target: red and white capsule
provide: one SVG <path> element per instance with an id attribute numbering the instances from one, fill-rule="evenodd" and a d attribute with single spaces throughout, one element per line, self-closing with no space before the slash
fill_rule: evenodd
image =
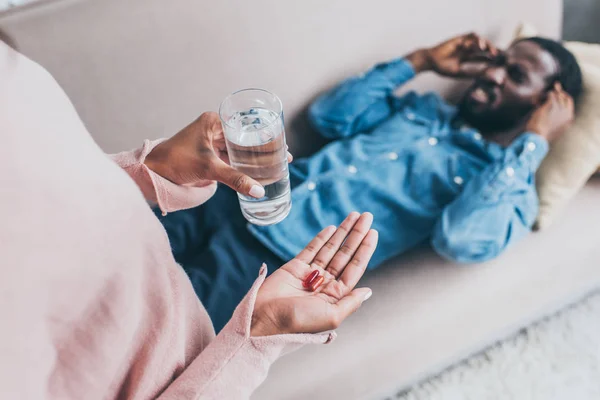
<path id="1" fill-rule="evenodd" d="M 306 288 L 310 288 L 312 283 L 316 280 L 319 275 L 319 271 L 318 270 L 314 270 L 307 276 L 303 282 L 303 286 Z"/>
<path id="2" fill-rule="evenodd" d="M 311 291 L 315 291 L 324 281 L 324 277 L 322 276 L 318 270 L 314 270 L 307 276 L 303 282 L 303 286 Z"/>
<path id="3" fill-rule="evenodd" d="M 324 276 L 320 275 L 312 281 L 310 285 L 309 289 L 314 292 L 324 281 Z"/>

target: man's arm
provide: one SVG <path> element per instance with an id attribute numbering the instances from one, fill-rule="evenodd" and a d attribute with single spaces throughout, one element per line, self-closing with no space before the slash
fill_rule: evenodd
<path id="1" fill-rule="evenodd" d="M 440 255 L 457 262 L 479 262 L 491 259 L 498 255 L 509 245 L 527 234 L 534 222 L 538 211 L 538 202 L 534 179 L 535 172 L 548 151 L 548 142 L 559 137 L 574 118 L 574 107 L 572 98 L 563 90 L 560 84 L 556 84 L 544 104 L 535 111 L 526 126 L 526 132 L 536 132 L 523 134 L 506 149 L 504 158 L 489 166 L 485 170 L 466 185 L 463 191 L 443 212 L 436 224 L 432 238 L 432 245 Z"/>
<path id="2" fill-rule="evenodd" d="M 390 116 L 392 112 L 392 98 L 395 90 L 419 73 L 430 70 L 444 76 L 455 77 L 468 77 L 478 73 L 477 68 L 473 68 L 474 64 L 467 62 L 477 59 L 485 58 L 495 54 L 496 50 L 491 43 L 473 33 L 448 40 L 432 48 L 418 50 L 402 58 L 376 66 L 363 76 L 350 78 L 337 87 L 318 98 L 309 108 L 309 118 L 315 128 L 324 136 L 331 139 L 348 137 L 361 132 L 367 132 Z"/>
<path id="3" fill-rule="evenodd" d="M 445 208 L 435 226 L 431 242 L 435 250 L 442 256 L 453 261 L 467 263 L 487 261 L 499 255 L 508 245 L 517 241 L 529 233 L 537 215 L 538 205 L 534 176 L 537 169 L 548 150 L 548 142 L 539 135 L 529 133 L 521 136 L 507 149 L 505 158 L 491 165 L 465 185 L 463 192 L 449 205 Z"/>
<path id="4" fill-rule="evenodd" d="M 363 76 L 354 77 L 347 80 L 332 90 L 319 97 L 309 108 L 309 119 L 318 132 L 328 139 L 335 139 L 348 137 L 360 132 L 368 131 L 391 115 L 391 98 L 396 88 L 413 78 L 418 71 L 417 67 L 412 65 L 410 56 L 376 66 Z"/>

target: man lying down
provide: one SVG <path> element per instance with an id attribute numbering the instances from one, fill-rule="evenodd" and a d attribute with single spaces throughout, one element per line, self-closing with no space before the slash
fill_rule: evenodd
<path id="1" fill-rule="evenodd" d="M 333 141 L 313 156 L 295 161 L 290 166 L 293 207 L 287 219 L 276 225 L 261 227 L 248 225 L 241 214 L 235 192 L 224 187 L 204 206 L 160 217 L 170 239 L 175 256 L 190 276 L 195 289 L 219 330 L 254 281 L 261 263 L 266 262 L 272 270 L 295 256 L 323 227 L 339 224 L 351 211 L 370 212 L 374 215 L 373 228 L 379 231 L 379 245 L 369 269 L 426 241 L 443 257 L 456 262 L 471 263 L 489 260 L 529 233 L 538 211 L 534 175 L 549 148 L 548 143 L 559 137 L 574 117 L 574 104 L 582 89 L 581 73 L 574 56 L 558 42 L 542 38 L 533 38 L 516 41 L 504 52 L 474 33 L 451 39 L 432 48 L 417 50 L 401 58 L 377 65 L 365 74 L 348 79 L 316 100 L 309 110 L 310 121 L 320 133 Z M 426 71 L 453 78 L 474 78 L 474 82 L 457 106 L 449 104 L 434 92 L 422 95 L 412 92 L 397 98 L 393 92 L 416 75 Z"/>

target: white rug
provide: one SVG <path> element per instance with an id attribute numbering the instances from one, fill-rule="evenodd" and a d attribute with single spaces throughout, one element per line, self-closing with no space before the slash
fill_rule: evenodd
<path id="1" fill-rule="evenodd" d="M 596 293 L 555 315 L 525 329 L 515 336 L 494 346 L 462 363 L 450 368 L 438 376 L 420 384 L 409 390 L 390 396 L 388 400 L 529 400 L 600 400 L 600 293 Z"/>

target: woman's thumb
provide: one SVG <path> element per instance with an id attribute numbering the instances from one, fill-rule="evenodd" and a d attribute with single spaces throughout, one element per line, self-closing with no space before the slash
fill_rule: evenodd
<path id="1" fill-rule="evenodd" d="M 265 190 L 258 182 L 241 172 L 236 170 L 219 159 L 213 169 L 214 175 L 214 179 L 230 187 L 238 193 L 256 198 L 261 198 L 265 196 Z"/>
<path id="2" fill-rule="evenodd" d="M 340 300 L 337 304 L 338 320 L 341 321 L 345 319 L 357 310 L 361 306 L 363 302 L 369 299 L 372 295 L 372 290 L 368 288 L 360 288 L 354 290 L 349 294 Z"/>

